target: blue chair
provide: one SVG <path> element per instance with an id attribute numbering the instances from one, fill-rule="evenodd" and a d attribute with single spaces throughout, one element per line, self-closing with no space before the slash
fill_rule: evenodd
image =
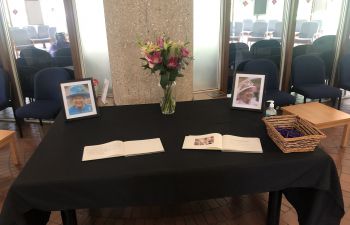
<path id="1" fill-rule="evenodd" d="M 318 56 L 314 55 L 303 55 L 297 57 L 293 60 L 292 67 L 292 91 L 293 91 L 304 96 L 304 103 L 306 102 L 306 98 L 314 99 L 318 99 L 321 101 L 322 98 L 332 98 L 334 105 L 338 97 L 338 110 L 340 107 L 342 94 L 340 89 L 326 85 L 325 82 L 326 77 L 325 72 L 325 67 L 323 61 Z"/>
<path id="2" fill-rule="evenodd" d="M 318 38 L 312 43 L 313 51 L 317 52 L 321 52 L 333 50 L 335 49 L 336 41 L 336 35 L 326 35 Z"/>
<path id="3" fill-rule="evenodd" d="M 9 77 L 7 73 L 1 68 L 0 69 L 0 111 L 1 111 L 9 107 L 11 107 L 13 111 L 15 118 L 16 124 L 19 125 L 17 118 L 15 114 L 14 106 L 13 104 L 11 92 L 11 86 Z M 21 128 L 20 130 L 19 128 L 20 134 L 22 136 Z"/>
<path id="4" fill-rule="evenodd" d="M 51 55 L 47 52 L 43 50 L 33 47 L 31 48 L 27 48 L 20 51 L 20 58 L 24 58 L 23 59 L 25 62 L 26 66 L 37 67 L 35 68 L 42 69 L 47 68 L 52 66 L 52 59 Z"/>
<path id="5" fill-rule="evenodd" d="M 243 22 L 243 33 L 251 32 L 252 30 L 253 24 L 253 20 L 249 19 L 244 19 Z"/>
<path id="6" fill-rule="evenodd" d="M 279 88 L 278 69 L 274 62 L 270 60 L 266 59 L 256 59 L 247 62 L 244 65 L 242 72 L 257 74 L 261 74 L 265 75 L 265 83 L 266 81 L 265 88 L 266 92 L 263 99 L 265 101 L 270 100 L 274 100 L 276 106 L 283 106 L 295 104 L 295 97 L 286 92 L 280 91 Z"/>
<path id="7" fill-rule="evenodd" d="M 17 109 L 15 113 L 17 117 L 22 119 L 26 118 L 30 118 L 39 119 L 42 126 L 42 119 L 54 119 L 62 108 L 62 103 L 60 87 L 60 83 L 68 81 L 71 77 L 69 73 L 63 68 L 52 67 L 40 71 L 35 75 L 34 86 L 34 93 L 35 101 Z"/>
<path id="8" fill-rule="evenodd" d="M 241 22 L 236 22 L 235 21 L 234 26 L 231 27 L 231 30 L 230 41 L 238 41 L 236 42 L 240 41 L 241 35 L 242 35 L 243 27 L 243 23 Z"/>
<path id="9" fill-rule="evenodd" d="M 273 30 L 273 35 L 272 39 L 280 41 L 282 37 L 283 27 L 283 22 L 277 22 L 275 25 L 274 32 Z"/>
<path id="10" fill-rule="evenodd" d="M 60 48 L 62 49 L 58 49 L 55 53 L 54 51 L 53 63 L 55 66 L 60 67 L 73 66 L 73 62 L 71 52 L 71 48 Z"/>
<path id="11" fill-rule="evenodd" d="M 340 61 L 339 74 L 338 87 L 343 89 L 346 90 L 350 90 L 350 54 L 347 54 L 343 56 Z"/>
<path id="12" fill-rule="evenodd" d="M 312 43 L 314 36 L 318 31 L 319 27 L 319 24 L 316 22 L 304 22 L 301 27 L 300 33 L 299 33 L 298 37 L 295 38 L 295 43 L 310 44 Z"/>
<path id="13" fill-rule="evenodd" d="M 254 59 L 263 58 L 268 59 L 274 62 L 279 69 L 280 65 L 281 51 L 281 46 L 280 42 L 276 40 L 271 39 L 269 40 L 261 40 L 256 42 L 251 46 L 250 51 Z"/>
<path id="14" fill-rule="evenodd" d="M 311 52 L 312 46 L 313 45 L 298 45 L 294 47 L 293 48 L 293 55 L 292 57 L 293 59 L 299 56 L 307 54 Z"/>
<path id="15" fill-rule="evenodd" d="M 251 54 L 250 54 L 248 45 L 244 43 L 238 42 L 236 43 L 230 43 L 229 48 L 229 67 L 234 70 L 236 69 L 236 68 L 241 62 L 246 61 L 246 60 L 251 58 Z"/>
<path id="16" fill-rule="evenodd" d="M 256 21 L 258 22 L 254 22 L 252 29 L 252 33 L 251 31 L 250 35 L 247 40 L 249 42 L 247 43 L 254 42 L 265 39 L 268 25 L 266 22 L 262 21 Z"/>

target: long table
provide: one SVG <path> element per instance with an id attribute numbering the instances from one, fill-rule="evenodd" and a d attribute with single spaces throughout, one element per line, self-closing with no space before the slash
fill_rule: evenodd
<path id="1" fill-rule="evenodd" d="M 331 158 L 319 148 L 312 152 L 283 154 L 269 138 L 261 119 L 263 114 L 256 112 L 233 110 L 230 107 L 229 99 L 177 103 L 176 114 L 167 116 L 160 114 L 159 104 L 121 106 L 101 108 L 99 117 L 71 122 L 65 122 L 62 112 L 58 117 L 46 136 L 10 188 L 1 213 L 0 225 L 23 224 L 46 224 L 50 211 L 61 210 L 64 220 L 74 222 L 74 209 L 159 204 L 170 204 L 187 201 L 263 192 L 277 193 L 277 198 L 271 198 L 275 204 L 280 204 L 278 193 L 282 192 L 296 209 L 300 224 L 314 225 L 339 224 L 344 212 L 341 190 L 335 165 Z M 260 137 L 264 154 L 227 153 L 215 151 L 181 150 L 185 135 L 207 134 L 213 132 L 250 137 Z M 83 146 L 94 145 L 116 140 L 136 140 L 161 137 L 161 140 L 166 152 L 139 156 L 114 158 L 92 161 L 82 162 Z"/>

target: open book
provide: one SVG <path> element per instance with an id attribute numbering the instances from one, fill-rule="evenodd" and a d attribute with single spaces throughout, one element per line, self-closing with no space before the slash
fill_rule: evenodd
<path id="1" fill-rule="evenodd" d="M 156 139 L 151 139 L 131 141 L 121 142 L 123 141 L 114 141 L 103 144 L 90 146 L 85 146 L 82 161 L 94 160 L 99 159 L 115 157 L 126 156 L 155 153 L 158 152 L 165 152 L 161 142 L 160 138 L 154 138 Z"/>
<path id="2" fill-rule="evenodd" d="M 234 136 L 230 135 L 222 135 L 218 133 L 212 133 L 210 134 L 195 136 L 186 136 L 183 145 L 182 149 L 193 149 L 214 150 L 218 150 L 232 152 L 258 153 L 263 153 L 259 138 L 243 137 Z"/>

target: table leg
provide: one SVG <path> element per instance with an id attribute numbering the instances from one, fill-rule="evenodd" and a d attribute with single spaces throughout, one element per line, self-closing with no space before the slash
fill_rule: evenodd
<path id="1" fill-rule="evenodd" d="M 347 123 L 344 127 L 343 135 L 341 145 L 341 147 L 346 147 L 348 143 L 349 136 L 350 130 L 350 125 L 348 124 Z"/>
<path id="2" fill-rule="evenodd" d="M 280 213 L 281 204 L 282 196 L 282 192 L 280 191 L 272 191 L 274 192 L 269 192 L 268 210 L 267 221 L 267 225 L 279 225 Z"/>
<path id="3" fill-rule="evenodd" d="M 15 165 L 18 165 L 19 164 L 19 160 L 17 151 L 16 144 L 14 137 L 13 137 L 9 144 L 10 146 L 11 152 L 13 156 L 13 160 Z"/>
<path id="4" fill-rule="evenodd" d="M 74 210 L 62 210 L 61 212 L 61 216 L 63 224 L 64 225 L 77 225 L 76 211 Z"/>

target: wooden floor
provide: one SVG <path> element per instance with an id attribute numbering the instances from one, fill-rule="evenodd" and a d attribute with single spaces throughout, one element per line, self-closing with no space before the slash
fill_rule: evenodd
<path id="1" fill-rule="evenodd" d="M 204 225 L 208 224 L 217 225 L 256 225 L 265 224 L 267 204 L 267 193 L 260 194 L 230 197 L 219 199 L 212 199 L 204 201 L 189 202 L 185 204 L 164 206 L 142 207 L 131 207 L 111 209 L 82 209 L 77 211 L 78 215 L 78 224 L 81 225 L 171 225 Z M 341 225 L 350 225 L 350 145 L 344 149 L 340 147 L 342 128 L 338 127 L 324 130 L 328 138 L 322 141 L 321 146 L 334 160 L 337 166 L 342 188 L 346 213 L 342 221 Z M 50 124 L 45 124 L 43 129 L 37 123 L 30 123 L 25 126 L 24 131 L 24 138 L 17 138 L 17 143 L 21 162 L 26 162 L 34 151 L 44 135 L 50 127 Z M 8 148 L 0 149 L 0 210 L 10 185 L 20 172 L 20 168 L 13 166 L 10 159 L 10 152 Z M 281 213 L 280 225 L 291 225 L 298 224 L 296 212 L 290 204 L 283 198 Z M 59 212 L 53 212 L 49 224 L 52 225 L 61 224 L 61 221 Z M 14 122 L 0 122 L 0 129 L 16 130 Z M 350 113 L 350 100 L 344 100 L 342 106 L 342 110 Z M 6 110 L 0 113 L 0 118 L 8 118 L 12 117 L 10 110 Z"/>

